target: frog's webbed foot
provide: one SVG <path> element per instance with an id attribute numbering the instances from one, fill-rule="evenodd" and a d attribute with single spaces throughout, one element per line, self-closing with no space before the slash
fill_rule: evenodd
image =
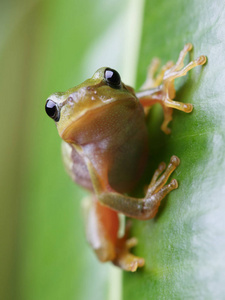
<path id="1" fill-rule="evenodd" d="M 131 253 L 130 254 L 130 249 L 137 245 L 137 240 L 135 237 L 129 238 L 128 237 L 131 225 L 131 221 L 129 220 L 126 225 L 126 228 L 124 236 L 122 238 L 118 238 L 115 248 L 116 250 L 116 257 L 113 261 L 113 263 L 117 266 L 118 266 L 124 270 L 134 272 L 136 271 L 138 267 L 143 267 L 145 263 L 145 261 L 143 258 L 139 257 L 136 256 Z"/>
<path id="2" fill-rule="evenodd" d="M 186 55 L 192 48 L 192 45 L 193 44 L 189 43 L 185 45 L 183 49 L 180 53 L 179 57 L 175 65 L 166 71 L 163 78 L 163 88 L 162 86 L 164 96 L 163 103 L 164 106 L 168 108 L 173 108 L 189 113 L 191 112 L 193 108 L 192 104 L 186 103 L 182 103 L 177 101 L 173 101 L 176 92 L 174 86 L 174 79 L 181 77 L 186 75 L 188 71 L 195 67 L 199 65 L 203 65 L 206 61 L 206 57 L 202 55 L 196 59 L 192 61 L 187 65 L 183 67 L 184 63 L 183 62 Z"/>
<path id="3" fill-rule="evenodd" d="M 173 190 L 178 188 L 178 183 L 176 179 L 172 179 L 170 183 L 166 185 L 166 183 L 173 172 L 178 166 L 180 163 L 180 159 L 175 155 L 171 157 L 169 165 L 168 165 L 166 169 L 166 164 L 163 162 L 159 165 L 153 176 L 145 197 L 145 201 L 142 209 L 143 211 L 144 218 L 147 219 L 154 218 L 157 212 L 162 199 L 169 193 Z"/>
<path id="4" fill-rule="evenodd" d="M 144 107 L 148 107 L 158 102 L 162 105 L 164 112 L 164 121 L 161 128 L 167 135 L 172 131 L 168 128 L 168 124 L 172 119 L 172 115 L 173 109 L 177 109 L 187 113 L 191 112 L 193 108 L 192 104 L 179 102 L 174 100 L 176 92 L 174 86 L 174 80 L 187 74 L 188 71 L 195 67 L 199 65 L 203 65 L 206 61 L 206 57 L 203 55 L 192 61 L 184 67 L 184 59 L 187 54 L 192 48 L 192 43 L 186 44 L 181 52 L 177 61 L 174 65 L 170 62 L 165 65 L 162 69 L 160 73 L 154 78 L 154 74 L 157 68 L 157 63 L 153 61 L 153 62 L 148 73 L 148 78 L 144 85 L 144 89 L 145 88 L 155 87 L 154 83 L 161 84 L 158 91 L 153 94 L 153 90 L 149 90 L 149 96 L 147 90 L 137 93 L 137 96 Z"/>
<path id="5" fill-rule="evenodd" d="M 167 62 L 167 64 L 163 66 L 162 67 L 160 71 L 159 71 L 157 75 L 156 74 L 158 70 L 160 65 L 160 61 L 159 58 L 154 57 L 152 61 L 148 68 L 146 81 L 145 81 L 140 90 L 142 90 L 151 89 L 159 86 L 162 82 L 165 72 L 173 66 L 173 62 L 171 61 Z"/>

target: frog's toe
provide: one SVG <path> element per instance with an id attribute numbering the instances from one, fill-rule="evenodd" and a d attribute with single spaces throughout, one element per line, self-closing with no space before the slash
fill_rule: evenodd
<path id="1" fill-rule="evenodd" d="M 134 272 L 136 271 L 138 267 L 143 267 L 145 263 L 145 261 L 143 258 L 139 257 L 136 256 L 131 253 L 130 254 L 130 249 L 137 245 L 138 241 L 136 237 L 127 238 L 131 224 L 131 222 L 127 222 L 126 226 L 125 235 L 121 238 L 117 240 L 116 248 L 116 256 L 114 260 L 113 261 L 114 264 L 118 266 L 124 270 Z"/>
<path id="2" fill-rule="evenodd" d="M 139 257 L 136 256 L 128 252 L 121 255 L 119 255 L 113 262 L 113 263 L 121 268 L 126 271 L 128 271 L 135 272 L 139 267 L 143 267 L 145 263 L 145 261 L 143 258 Z"/>
<path id="3" fill-rule="evenodd" d="M 126 241 L 126 246 L 129 250 L 130 249 L 136 246 L 138 242 L 137 238 L 133 237 L 127 240 Z"/>

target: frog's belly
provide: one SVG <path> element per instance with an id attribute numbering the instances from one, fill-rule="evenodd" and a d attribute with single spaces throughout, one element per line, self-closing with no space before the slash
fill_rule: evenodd
<path id="1" fill-rule="evenodd" d="M 142 134 L 144 135 L 136 137 L 134 135 L 131 140 L 124 143 L 115 151 L 112 157 L 108 171 L 108 179 L 110 184 L 113 188 L 119 192 L 128 192 L 133 189 L 143 173 L 144 168 L 146 164 L 148 153 L 147 138 L 147 134 Z"/>
<path id="2" fill-rule="evenodd" d="M 73 180 L 74 181 L 83 187 L 87 189 L 92 191 L 93 190 L 93 186 L 91 180 L 87 167 L 84 160 L 75 149 L 74 147 L 73 147 L 69 144 L 63 141 L 62 146 L 63 159 L 65 167 L 67 171 Z"/>
<path id="3" fill-rule="evenodd" d="M 121 193 L 130 191 L 135 185 L 139 179 L 146 163 L 148 153 L 147 138 L 147 128 L 141 115 L 130 122 L 131 118 L 119 120 L 120 122 L 113 124 L 114 128 L 108 135 L 103 131 L 103 133 L 100 139 L 91 140 L 82 145 L 83 154 L 88 158 L 102 180 L 109 184 L 113 189 Z M 86 164 L 83 158 L 76 150 L 73 146 L 63 141 L 63 156 L 66 168 L 72 179 L 80 185 L 90 190 L 93 190 L 93 186 L 91 180 Z"/>
<path id="4" fill-rule="evenodd" d="M 122 193 L 131 191 L 135 186 L 141 175 L 146 164 L 148 153 L 147 132 L 146 127 L 143 126 L 142 130 L 132 130 L 129 135 L 117 134 L 117 139 L 111 138 L 83 146 L 83 150 L 86 157 L 88 157 L 90 161 L 103 181 L 108 182 L 111 187 L 118 192 Z"/>
<path id="5" fill-rule="evenodd" d="M 123 143 L 119 148 L 115 149 L 111 149 L 111 151 L 102 153 L 98 156 L 95 152 L 95 159 L 93 159 L 94 165 L 98 170 L 102 169 L 103 165 L 108 169 L 108 180 L 112 188 L 119 192 L 128 192 L 134 187 L 141 175 L 146 162 L 148 153 L 147 148 L 147 136 L 141 136 L 141 142 L 134 139 L 129 143 Z M 84 160 L 82 156 L 78 153 L 74 147 L 67 143 L 63 141 L 62 146 L 63 158 L 65 167 L 67 171 L 71 177 L 76 183 L 89 190 L 92 191 L 94 190 L 88 170 Z"/>

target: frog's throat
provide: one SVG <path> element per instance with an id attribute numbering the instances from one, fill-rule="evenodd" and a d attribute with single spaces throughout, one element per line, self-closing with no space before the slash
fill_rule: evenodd
<path id="1" fill-rule="evenodd" d="M 115 131 L 118 131 L 120 127 L 124 122 L 125 115 L 127 114 L 127 110 L 130 110 L 131 115 L 133 110 L 134 111 L 137 104 L 135 101 L 131 101 L 131 99 L 127 99 L 123 101 L 123 105 L 116 105 L 116 102 L 94 108 L 86 111 L 73 120 L 69 122 L 67 127 L 66 124 L 61 132 L 58 127 L 59 134 L 64 141 L 71 143 L 80 145 L 89 143 L 96 142 L 105 138 L 110 135 Z M 94 141 L 92 140 L 94 136 Z"/>

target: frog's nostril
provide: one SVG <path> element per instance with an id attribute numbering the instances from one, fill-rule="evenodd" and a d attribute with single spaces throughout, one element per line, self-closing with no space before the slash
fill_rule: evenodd
<path id="1" fill-rule="evenodd" d="M 74 101 L 73 97 L 70 96 L 67 100 L 67 101 L 71 106 L 74 105 Z"/>
<path id="2" fill-rule="evenodd" d="M 52 118 L 55 122 L 58 122 L 60 118 L 60 114 L 59 109 L 56 103 L 49 99 L 48 99 L 45 106 L 45 110 L 48 116 Z"/>

